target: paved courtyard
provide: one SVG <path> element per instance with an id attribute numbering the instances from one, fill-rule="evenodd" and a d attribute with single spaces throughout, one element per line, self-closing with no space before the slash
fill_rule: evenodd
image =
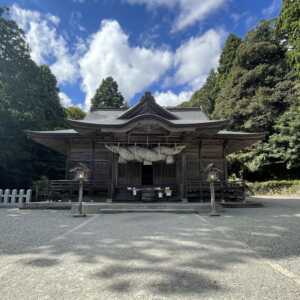
<path id="1" fill-rule="evenodd" d="M 280 299 L 300 299 L 300 200 L 264 200 L 265 208 L 233 209 L 227 210 L 222 217 L 212 218 L 204 215 L 188 214 L 169 214 L 155 213 L 98 215 L 85 218 L 72 218 L 69 211 L 56 211 L 0 209 L 0 296 L 1 300 L 12 299 L 107 299 Z"/>

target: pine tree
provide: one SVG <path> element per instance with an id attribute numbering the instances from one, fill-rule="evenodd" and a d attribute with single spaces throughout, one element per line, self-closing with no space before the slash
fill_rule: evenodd
<path id="1" fill-rule="evenodd" d="M 91 111 L 107 107 L 114 108 L 119 108 L 124 106 L 124 98 L 120 92 L 118 90 L 118 85 L 116 81 L 111 77 L 107 77 L 106 79 L 103 79 L 101 84 L 97 90 L 95 95 L 91 100 Z"/>

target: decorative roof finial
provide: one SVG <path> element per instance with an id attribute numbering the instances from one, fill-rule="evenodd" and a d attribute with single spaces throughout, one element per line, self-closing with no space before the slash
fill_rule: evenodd
<path id="1" fill-rule="evenodd" d="M 146 91 L 142 99 L 143 102 L 150 101 L 150 102 L 154 102 L 154 103 L 156 102 L 153 96 L 150 91 Z"/>

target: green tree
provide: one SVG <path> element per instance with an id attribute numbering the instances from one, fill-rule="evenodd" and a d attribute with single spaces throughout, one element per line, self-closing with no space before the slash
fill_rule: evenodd
<path id="1" fill-rule="evenodd" d="M 218 81 L 218 74 L 213 70 L 212 70 L 209 75 L 203 87 L 199 90 L 194 93 L 189 101 L 182 103 L 181 107 L 201 107 L 202 110 L 208 115 L 209 115 L 213 112 L 214 108 L 215 100 L 219 91 L 218 84 L 217 79 Z"/>
<path id="2" fill-rule="evenodd" d="M 226 77 L 230 72 L 234 63 L 236 56 L 237 51 L 242 42 L 240 38 L 233 34 L 230 34 L 227 39 L 226 41 L 220 57 L 218 71 L 218 73 L 220 76 L 219 82 L 220 80 L 219 86 L 221 87 L 226 78 Z"/>
<path id="3" fill-rule="evenodd" d="M 83 110 L 76 106 L 73 106 L 66 108 L 65 111 L 68 119 L 81 120 L 82 118 L 83 120 L 86 115 L 86 114 Z"/>
<path id="4" fill-rule="evenodd" d="M 220 58 L 219 65 L 217 72 L 212 70 L 209 74 L 204 85 L 197 91 L 193 95 L 190 101 L 185 102 L 181 105 L 184 107 L 201 107 L 204 112 L 210 116 L 213 112 L 215 107 L 215 102 L 218 95 L 220 91 L 223 86 L 228 74 L 229 74 L 233 65 L 236 55 L 237 50 L 241 43 L 241 39 L 234 35 L 235 34 L 230 34 L 226 41 Z"/>
<path id="5" fill-rule="evenodd" d="M 300 1 L 290 0 L 283 0 L 283 4 L 282 9 L 277 25 L 277 33 L 282 41 L 286 46 L 288 50 L 287 52 L 288 54 L 289 60 L 291 64 L 296 70 L 298 74 L 298 78 L 300 79 Z"/>
<path id="6" fill-rule="evenodd" d="M 275 28 L 273 22 L 262 22 L 257 28 L 249 32 L 237 51 L 235 61 L 226 81 L 217 98 L 213 117 L 232 119 L 231 128 L 236 130 L 261 131 L 266 132 L 266 140 L 251 149 L 232 156 L 238 162 L 242 163 L 250 172 L 271 177 L 282 176 L 287 168 L 297 168 L 297 164 L 292 163 L 298 160 L 300 155 L 296 158 L 286 157 L 293 152 L 292 147 L 293 143 L 286 142 L 279 147 L 279 141 L 283 141 L 288 125 L 297 128 L 294 118 L 296 114 L 289 113 L 298 101 L 295 74 L 287 62 L 285 48 L 275 34 Z M 294 129 L 290 128 L 289 137 L 285 136 L 285 140 L 297 139 Z"/>
<path id="7" fill-rule="evenodd" d="M 39 67 L 31 60 L 28 46 L 25 41 L 23 32 L 18 27 L 14 21 L 10 20 L 7 13 L 7 9 L 1 8 L 0 13 L 0 115 L 0 140 L 1 144 L 0 165 L 0 178 L 1 184 L 5 187 L 22 187 L 29 186 L 32 179 L 36 178 L 43 174 L 44 175 L 53 174 L 57 172 L 60 159 L 57 155 L 27 139 L 24 130 L 29 129 L 35 130 L 60 128 L 65 125 L 65 114 L 59 102 L 57 85 L 55 77 L 53 76 L 48 67 L 44 66 Z M 46 160 L 54 163 L 46 165 Z"/>
<path id="8" fill-rule="evenodd" d="M 299 168 L 300 166 L 300 97 L 299 93 L 300 89 L 295 86 L 295 93 L 298 93 L 297 97 L 295 97 L 290 107 L 283 115 L 279 117 L 274 127 L 274 133 L 270 137 L 270 157 L 274 159 L 278 162 L 285 166 L 288 170 Z"/>
<path id="9" fill-rule="evenodd" d="M 103 79 L 101 84 L 97 90 L 96 91 L 95 95 L 91 100 L 91 111 L 107 107 L 115 108 L 119 108 L 124 106 L 124 98 L 118 89 L 118 85 L 116 81 L 111 77 L 107 77 L 106 79 Z"/>
<path id="10" fill-rule="evenodd" d="M 272 24 L 268 22 L 262 22 L 257 28 L 249 32 L 243 42 L 238 49 L 233 67 L 225 83 L 216 100 L 216 106 L 212 117 L 219 118 L 227 118 L 232 120 L 232 129 L 245 129 L 249 131 L 271 131 L 277 116 L 283 113 L 289 105 L 290 99 L 287 91 L 294 85 L 289 75 L 290 69 L 285 58 L 285 50 L 275 38 L 274 28 Z"/>

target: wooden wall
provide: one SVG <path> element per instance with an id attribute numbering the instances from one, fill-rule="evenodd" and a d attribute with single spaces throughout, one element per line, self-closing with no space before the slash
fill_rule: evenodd
<path id="1" fill-rule="evenodd" d="M 67 169 L 70 169 L 76 165 L 81 162 L 88 166 L 90 170 L 90 180 L 100 181 L 111 182 L 112 172 L 112 153 L 105 148 L 103 144 L 98 143 L 90 139 L 83 138 L 79 139 L 72 139 L 70 142 L 70 146 L 69 150 L 68 157 Z"/>
<path id="2" fill-rule="evenodd" d="M 185 152 L 186 160 L 186 181 L 193 180 L 200 180 L 205 181 L 207 176 L 205 171 L 208 164 L 213 163 L 221 172 L 221 179 L 225 179 L 226 171 L 226 166 L 224 156 L 224 144 L 222 140 L 212 140 L 204 139 L 196 145 L 190 145 L 186 148 Z"/>
<path id="3" fill-rule="evenodd" d="M 179 155 L 176 158 L 175 164 L 169 165 L 162 163 L 153 163 L 154 179 L 154 185 L 170 185 L 175 184 L 179 185 L 190 181 L 201 181 L 206 180 L 207 175 L 205 169 L 209 163 L 214 163 L 216 167 L 221 170 L 221 178 L 226 179 L 226 162 L 224 158 L 224 142 L 221 140 L 214 140 L 204 139 L 196 144 L 190 145 Z M 106 149 L 103 143 L 97 143 L 91 139 L 83 138 L 77 138 L 71 140 L 69 144 L 69 149 L 67 163 L 66 178 L 72 178 L 68 170 L 75 166 L 79 161 L 84 163 L 91 169 L 90 179 L 97 181 L 104 181 L 111 183 L 113 177 L 113 185 L 141 185 L 141 167 L 140 163 L 117 164 L 117 156 Z"/>

